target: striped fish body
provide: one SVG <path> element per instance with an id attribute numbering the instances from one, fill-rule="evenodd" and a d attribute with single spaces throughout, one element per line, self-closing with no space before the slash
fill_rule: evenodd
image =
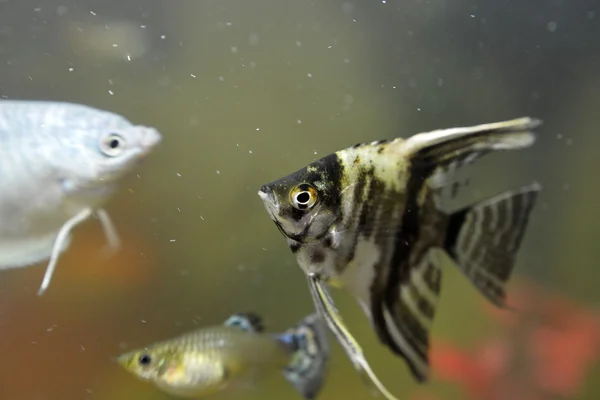
<path id="1" fill-rule="evenodd" d="M 27 267 L 45 260 L 55 264 L 59 254 L 68 248 L 70 242 L 71 222 L 73 226 L 97 212 L 112 245 L 118 242 L 114 229 L 102 207 L 114 192 L 119 179 L 134 166 L 161 141 L 161 136 L 155 129 L 132 124 L 122 116 L 82 105 L 56 102 L 1 100 L 0 105 L 0 269 Z"/>
<path id="2" fill-rule="evenodd" d="M 320 319 L 315 314 L 307 316 L 295 326 L 280 334 L 264 334 L 260 317 L 252 313 L 241 313 L 232 315 L 223 325 L 204 328 L 121 355 L 117 360 L 126 370 L 144 380 L 148 380 L 164 391 L 181 397 L 200 398 L 228 388 L 245 387 L 249 384 L 257 383 L 260 377 L 271 372 L 280 371 L 291 384 L 307 399 L 312 399 L 317 395 L 323 383 L 329 355 L 329 349 L 326 336 L 327 332 Z"/>
<path id="3" fill-rule="evenodd" d="M 464 128 L 447 129 L 414 135 L 406 140 L 400 139 L 362 144 L 329 155 L 290 175 L 262 187 L 259 193 L 271 218 L 285 236 L 301 267 L 306 273 L 351 293 L 359 302 L 381 341 L 396 354 L 404 358 L 416 379 L 422 381 L 427 379 L 429 367 L 428 355 L 429 335 L 441 287 L 440 250 L 446 252 L 456 263 L 459 268 L 488 299 L 502 307 L 505 303 L 504 286 L 512 271 L 517 252 L 540 187 L 536 184 L 505 193 L 450 214 L 440 210 L 440 193 L 451 184 L 454 170 L 492 151 L 526 148 L 534 142 L 533 130 L 540 122 L 527 118 Z"/>

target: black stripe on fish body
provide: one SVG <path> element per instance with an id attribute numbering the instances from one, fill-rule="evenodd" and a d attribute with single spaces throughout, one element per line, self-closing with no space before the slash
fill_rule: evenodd
<path id="1" fill-rule="evenodd" d="M 332 249 L 333 245 L 333 239 L 331 236 L 331 234 L 328 234 L 327 236 L 323 238 L 322 243 L 324 247 L 328 249 Z"/>
<path id="2" fill-rule="evenodd" d="M 310 264 L 313 265 L 318 265 L 322 263 L 326 260 L 326 254 L 324 249 L 319 246 L 314 246 L 316 247 L 311 247 L 311 248 L 308 255 L 309 256 Z"/>
<path id="3" fill-rule="evenodd" d="M 339 210 L 341 205 L 341 185 L 344 172 L 344 166 L 338 155 L 335 152 L 329 155 L 324 157 L 311 165 L 318 170 L 326 171 L 323 178 L 330 185 L 325 192 L 319 191 L 320 200 L 329 210 Z"/>
<path id="4" fill-rule="evenodd" d="M 387 189 L 386 184 L 376 177 L 371 174 L 371 179 L 361 200 L 362 204 L 363 203 L 358 221 L 358 233 L 363 235 L 365 238 L 369 238 L 375 233 L 375 229 L 380 221 L 378 221 L 377 215 L 381 209 L 384 203 L 384 199 Z"/>
<path id="5" fill-rule="evenodd" d="M 420 232 L 420 206 L 418 202 L 418 196 L 426 183 L 426 179 L 436 168 L 430 164 L 410 163 L 409 178 L 406 186 L 405 203 L 400 223 L 397 227 L 392 249 L 393 253 L 388 266 L 383 266 L 382 271 L 377 272 L 380 276 L 379 283 L 375 282 L 371 289 L 372 301 L 371 307 L 373 322 L 379 337 L 392 351 L 406 360 L 411 371 L 417 380 L 421 382 L 427 379 L 426 372 L 418 368 L 413 362 L 410 357 L 396 342 L 389 331 L 385 320 L 383 307 L 385 306 L 392 313 L 396 313 L 404 323 L 397 326 L 409 346 L 413 349 L 426 365 L 428 364 L 428 332 L 422 325 L 417 322 L 407 309 L 398 309 L 403 304 L 399 300 L 401 286 L 410 283 L 411 266 L 410 262 L 412 249 L 419 240 Z M 382 275 L 387 275 L 387 279 L 383 280 Z"/>
<path id="6" fill-rule="evenodd" d="M 296 254 L 301 248 L 302 247 L 301 243 L 293 241 L 289 243 L 289 247 L 292 252 L 292 253 Z"/>
<path id="7" fill-rule="evenodd" d="M 352 208 L 351 215 L 348 219 L 348 225 L 356 224 L 360 219 L 362 210 L 364 206 L 364 200 L 366 198 L 365 190 L 369 190 L 367 185 L 371 182 L 374 176 L 374 167 L 365 167 L 360 169 L 358 175 L 355 179 L 354 188 L 351 199 L 345 199 L 352 202 Z M 346 260 L 336 264 L 336 268 L 338 272 L 342 272 L 350 261 L 354 260 L 355 251 L 358 240 L 359 230 L 357 229 L 353 231 L 352 242 L 350 246 L 349 254 L 346 256 Z"/>
<path id="8" fill-rule="evenodd" d="M 337 267 L 340 272 L 353 260 L 356 254 L 356 249 L 359 244 L 359 240 L 374 240 L 382 253 L 385 252 L 386 240 L 389 237 L 388 232 L 388 228 L 391 224 L 389 219 L 394 209 L 398 204 L 399 200 L 399 194 L 389 188 L 386 183 L 375 175 L 373 167 L 368 167 L 361 171 L 354 191 L 352 216 L 349 223 L 354 225 L 352 230 L 353 234 L 349 252 L 344 259 Z M 374 268 L 377 266 L 368 266 Z"/>

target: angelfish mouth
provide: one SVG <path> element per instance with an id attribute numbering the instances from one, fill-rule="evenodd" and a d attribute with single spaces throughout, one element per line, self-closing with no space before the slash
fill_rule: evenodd
<path id="1" fill-rule="evenodd" d="M 281 224 L 276 217 L 276 210 L 279 208 L 275 201 L 273 194 L 271 190 L 268 186 L 264 186 L 258 191 L 258 195 L 264 203 L 266 210 L 271 218 L 271 219 L 278 229 L 283 236 L 294 241 L 301 242 L 300 237 L 296 235 L 292 235 L 286 232 L 283 228 Z"/>
<path id="2" fill-rule="evenodd" d="M 289 237 L 281 225 L 275 217 L 275 210 L 277 207 L 273 199 L 272 192 L 270 191 L 267 192 L 264 187 L 258 191 L 258 195 L 264 203 L 266 210 L 271 218 L 271 219 L 281 233 L 284 237 L 289 238 Z"/>

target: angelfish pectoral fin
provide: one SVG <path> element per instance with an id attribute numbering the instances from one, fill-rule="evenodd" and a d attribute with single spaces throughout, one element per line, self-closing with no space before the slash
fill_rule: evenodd
<path id="1" fill-rule="evenodd" d="M 55 240 L 43 280 L 38 292 L 38 296 L 41 296 L 45 293 L 49 286 L 61 252 L 65 245 L 73 228 L 77 225 L 84 221 L 92 215 L 92 209 L 87 208 L 81 211 L 66 222 L 63 225 L 60 229 Z"/>
<path id="2" fill-rule="evenodd" d="M 378 379 L 376 375 L 372 370 L 362 351 L 362 349 L 358 343 L 347 329 L 330 296 L 327 290 L 317 275 L 311 274 L 307 276 L 310 293 L 317 311 L 325 321 L 327 325 L 350 359 L 363 381 L 374 391 L 380 394 L 387 400 L 397 400 Z"/>

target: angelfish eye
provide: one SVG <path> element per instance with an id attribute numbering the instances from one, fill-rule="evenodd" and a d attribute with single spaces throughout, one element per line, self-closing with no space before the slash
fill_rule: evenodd
<path id="1" fill-rule="evenodd" d="M 125 146 L 125 139 L 120 135 L 115 133 L 111 133 L 101 138 L 100 143 L 100 149 L 106 156 L 113 157 L 118 156 L 124 150 Z"/>
<path id="2" fill-rule="evenodd" d="M 318 192 L 312 185 L 304 183 L 297 186 L 293 188 L 290 192 L 290 199 L 294 207 L 299 210 L 306 210 L 312 208 L 315 204 L 317 200 L 318 196 Z"/>
<path id="3" fill-rule="evenodd" d="M 149 366 L 152 361 L 152 360 L 151 356 L 147 354 L 144 354 L 139 357 L 138 361 L 141 366 Z"/>

